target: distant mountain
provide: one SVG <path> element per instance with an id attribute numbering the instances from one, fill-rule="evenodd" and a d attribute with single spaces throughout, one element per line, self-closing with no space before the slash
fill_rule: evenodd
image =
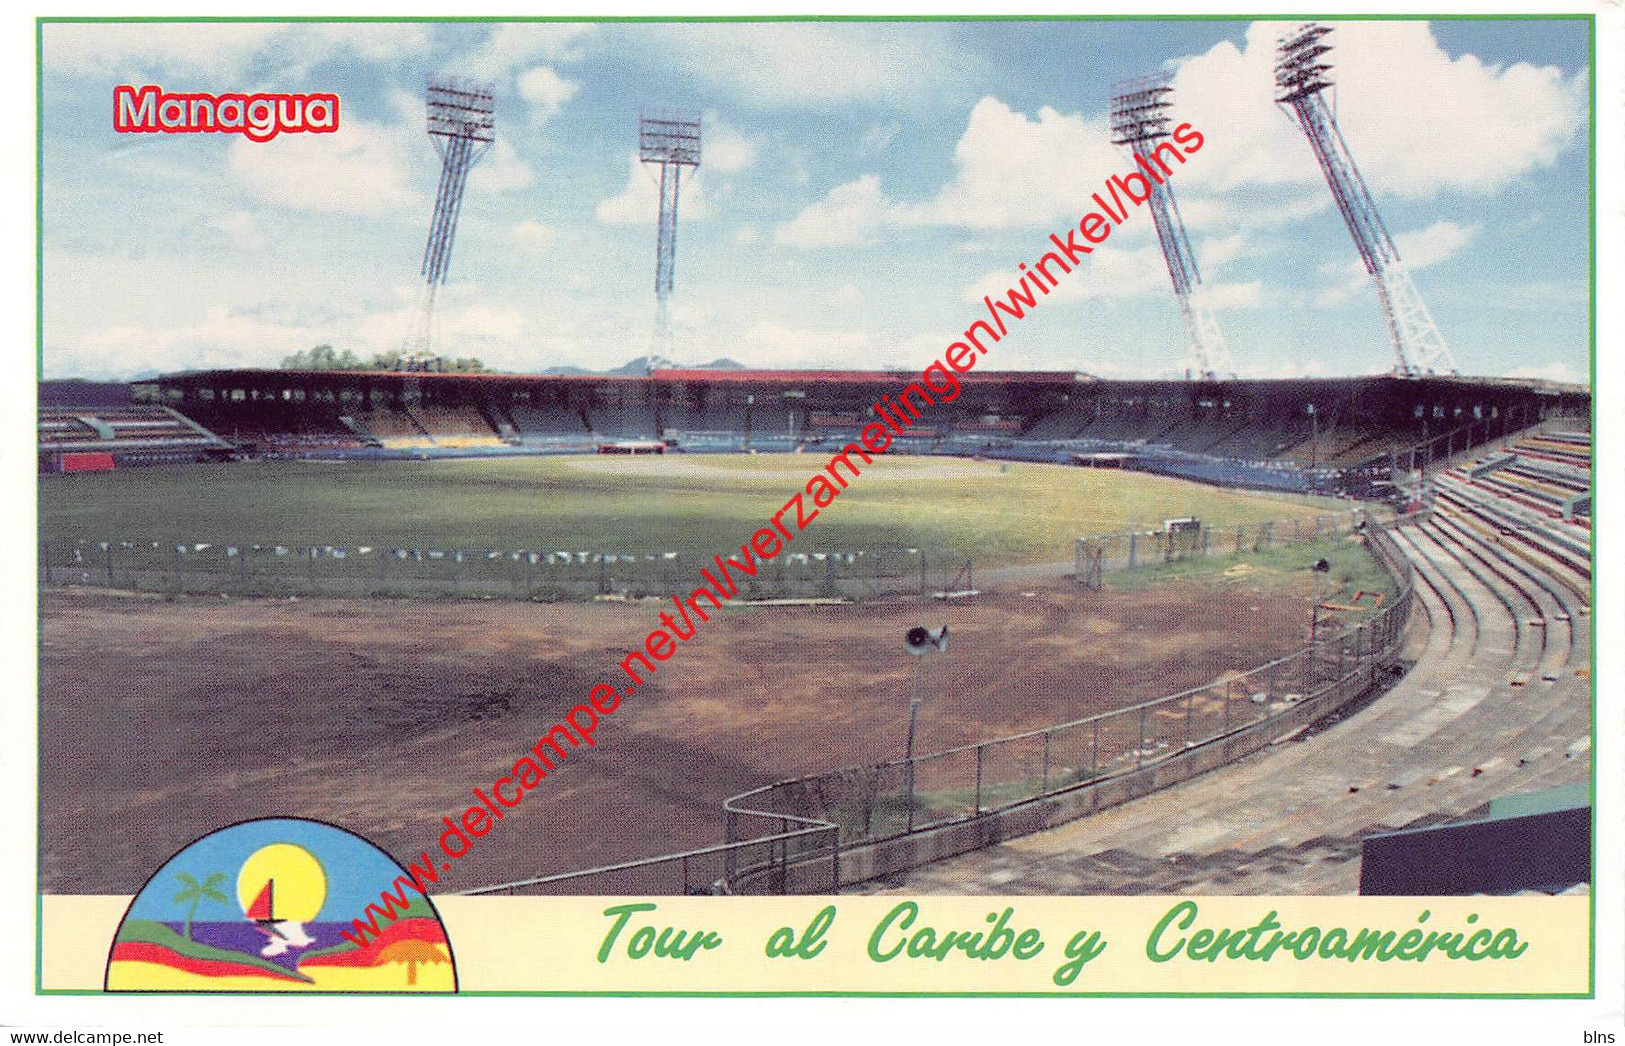
<path id="1" fill-rule="evenodd" d="M 647 373 L 651 369 L 668 369 L 675 366 L 674 362 L 664 357 L 658 356 L 651 357 L 641 356 L 632 359 L 621 366 L 604 372 L 611 375 L 641 375 Z"/>
<path id="2" fill-rule="evenodd" d="M 732 359 L 724 357 L 706 363 L 692 364 L 678 362 L 661 356 L 649 357 L 640 355 L 619 367 L 605 372 L 612 375 L 643 375 L 651 369 L 744 370 L 750 368 Z"/>
<path id="3" fill-rule="evenodd" d="M 539 373 L 546 375 L 574 376 L 595 374 L 596 372 L 575 365 L 561 365 L 546 368 Z"/>

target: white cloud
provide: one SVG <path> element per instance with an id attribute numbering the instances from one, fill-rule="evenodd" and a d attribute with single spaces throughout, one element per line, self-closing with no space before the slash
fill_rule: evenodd
<path id="1" fill-rule="evenodd" d="M 521 74 L 517 79 L 517 88 L 520 95 L 530 106 L 530 122 L 534 126 L 544 123 L 556 114 L 580 89 L 579 83 L 562 78 L 549 66 L 537 66 Z"/>
<path id="2" fill-rule="evenodd" d="M 1561 360 L 1542 365 L 1524 365 L 1512 368 L 1506 375 L 1507 377 L 1533 379 L 1584 385 L 1589 383 L 1590 375 L 1579 371 Z"/>
<path id="3" fill-rule="evenodd" d="M 423 26 L 407 23 L 197 23 L 124 23 L 57 24 L 45 26 L 45 68 L 52 73 L 97 77 L 139 75 L 186 75 L 225 79 L 241 78 L 256 60 L 276 69 L 284 79 L 297 79 L 319 63 L 338 57 L 351 57 L 368 62 L 387 62 L 406 55 L 427 53 L 430 39 Z M 239 83 L 214 85 L 216 92 L 249 86 Z"/>
<path id="4" fill-rule="evenodd" d="M 1473 241 L 1481 230 L 1481 225 L 1463 226 L 1453 221 L 1439 220 L 1425 228 L 1401 233 L 1394 237 L 1395 245 L 1408 268 L 1415 271 L 1456 256 Z"/>
<path id="5" fill-rule="evenodd" d="M 1150 296 L 1168 299 L 1172 309 L 1172 289 L 1163 254 L 1156 243 L 1139 246 L 1116 244 L 1110 241 L 1066 274 L 1051 264 L 1048 270 L 1058 281 L 1049 294 L 1035 293 L 1037 304 L 1119 300 Z M 1210 277 L 1196 293 L 1207 306 L 1216 311 L 1260 308 L 1264 305 L 1263 284 L 1260 280 L 1234 283 L 1215 281 Z M 964 291 L 964 300 L 980 303 L 985 295 L 1003 301 L 1022 275 L 1021 271 L 1000 270 L 989 273 Z M 1239 236 L 1215 241 L 1214 257 L 1233 257 L 1243 251 Z"/>
<path id="6" fill-rule="evenodd" d="M 245 253 L 255 253 L 264 249 L 265 241 L 254 215 L 244 210 L 236 210 L 217 216 L 209 221 L 208 225 L 224 234 L 235 250 Z"/>
<path id="7" fill-rule="evenodd" d="M 348 54 L 367 61 L 384 62 L 408 55 L 424 55 L 430 48 L 429 34 L 423 26 L 409 23 L 304 23 L 288 27 L 290 50 L 312 62 L 337 54 Z"/>
<path id="8" fill-rule="evenodd" d="M 1341 304 L 1359 293 L 1363 286 L 1365 277 L 1350 277 L 1336 286 L 1319 291 L 1312 296 L 1310 300 L 1314 306 L 1322 308 L 1330 308 Z"/>
<path id="9" fill-rule="evenodd" d="M 1553 67 L 1487 65 L 1472 54 L 1453 59 L 1442 50 L 1425 22 L 1336 22 L 1331 55 L 1339 124 L 1368 184 L 1376 194 L 1427 197 L 1448 189 L 1482 194 L 1498 190 L 1532 169 L 1551 166 L 1585 123 L 1587 83 L 1584 74 L 1568 76 Z M 1200 164 L 1190 168 L 1192 182 L 1221 189 L 1258 184 L 1322 183 L 1322 176 L 1301 130 L 1273 102 L 1274 48 L 1286 25 L 1264 21 L 1250 26 L 1242 50 L 1227 41 L 1181 64 L 1174 81 L 1177 119 L 1190 122 L 1206 135 Z"/>
<path id="10" fill-rule="evenodd" d="M 706 26 L 703 31 L 684 25 L 649 27 L 649 50 L 689 73 L 721 87 L 751 106 L 814 105 L 872 99 L 892 104 L 941 92 L 944 83 L 955 82 L 980 70 L 976 59 L 955 47 L 944 31 L 921 23 L 879 25 L 812 23 L 761 23 Z"/>
<path id="11" fill-rule="evenodd" d="M 425 129 L 426 113 L 425 95 L 396 88 L 388 91 L 386 95 L 386 103 L 401 124 L 412 129 L 415 134 Z"/>
<path id="12" fill-rule="evenodd" d="M 886 151 L 902 130 L 902 125 L 896 121 L 886 123 L 876 123 L 867 128 L 860 141 L 860 146 L 863 151 L 870 153 L 877 153 Z"/>
<path id="13" fill-rule="evenodd" d="M 1217 267 L 1245 253 L 1247 248 L 1247 237 L 1242 232 L 1220 238 L 1209 237 L 1200 243 L 1197 249 L 1198 263 L 1202 271 Z"/>
<path id="14" fill-rule="evenodd" d="M 418 287 L 400 286 L 389 306 L 357 309 L 310 319 L 281 321 L 267 318 L 260 309 L 209 306 L 194 317 L 172 324 L 119 324 L 97 328 L 69 343 L 50 345 L 48 356 L 51 374 L 92 376 L 128 372 L 136 367 L 170 371 L 193 368 L 273 366 L 288 354 L 325 342 L 365 357 L 398 348 L 413 317 Z M 450 355 L 478 356 L 495 365 L 522 369 L 536 365 L 534 331 L 548 326 L 519 307 L 492 303 L 479 285 L 453 282 L 442 291 L 438 313 L 440 343 Z"/>
<path id="15" fill-rule="evenodd" d="M 230 368 L 274 364 L 284 356 L 330 339 L 323 330 L 310 326 L 277 323 L 222 306 L 212 306 L 195 322 L 168 328 L 122 325 L 104 328 L 88 335 L 75 345 L 53 347 L 50 357 L 54 373 L 91 375 L 107 373 L 110 366 L 129 366 L 123 361 L 140 360 L 142 366 L 168 371 L 190 368 Z"/>
<path id="16" fill-rule="evenodd" d="M 891 207 L 881 189 L 879 176 L 870 174 L 832 189 L 825 199 L 808 206 L 796 218 L 774 230 L 775 243 L 807 247 L 842 246 L 865 244 L 873 241 L 874 233 Z"/>
<path id="17" fill-rule="evenodd" d="M 994 98 L 985 96 L 972 109 L 964 132 L 955 149 L 955 176 L 928 204 L 902 207 L 897 217 L 909 223 L 984 228 L 1032 227 L 1062 222 L 1069 225 L 1093 206 L 1088 198 L 1110 174 L 1129 167 L 1111 144 L 1106 124 L 1042 107 L 1034 120 Z"/>
<path id="18" fill-rule="evenodd" d="M 641 163 L 636 152 L 629 155 L 628 177 L 625 186 L 618 194 L 600 201 L 595 209 L 595 216 L 601 222 L 613 225 L 653 225 L 657 223 L 659 210 L 659 167 Z M 679 222 L 710 217 L 711 208 L 704 191 L 703 181 L 685 177 L 681 187 Z"/>
<path id="19" fill-rule="evenodd" d="M 1446 189 L 1483 194 L 1494 191 L 1535 168 L 1550 166 L 1584 123 L 1586 78 L 1530 65 L 1488 66 L 1470 54 L 1453 60 L 1438 46 L 1426 22 L 1354 22 L 1338 24 L 1334 37 L 1339 121 L 1372 191 L 1421 198 Z M 846 182 L 779 232 L 780 242 L 797 242 L 790 229 L 800 223 L 826 232 L 809 243 L 872 242 L 878 225 L 923 225 L 986 229 L 1023 228 L 1069 224 L 1090 207 L 1089 196 L 1109 176 L 1129 168 L 1110 140 L 1108 121 L 1043 107 L 1032 117 L 989 95 L 974 105 L 954 152 L 954 176 L 924 203 L 888 200 L 867 182 Z M 1273 102 L 1274 45 L 1282 23 L 1255 23 L 1242 49 L 1227 41 L 1181 64 L 1175 77 L 1175 120 L 1194 124 L 1204 139 L 1174 179 L 1187 226 L 1241 231 L 1278 227 L 1321 212 L 1331 204 L 1322 174 L 1302 133 Z M 831 214 L 872 224 L 832 236 L 826 225 Z M 1126 232 L 1132 241 L 1150 230 L 1145 222 Z"/>
<path id="20" fill-rule="evenodd" d="M 517 153 L 510 141 L 500 138 L 483 159 L 470 172 L 470 183 L 484 192 L 502 192 L 526 188 L 535 182 L 534 171 Z"/>
<path id="21" fill-rule="evenodd" d="M 1195 296 L 1211 309 L 1217 311 L 1260 308 L 1263 304 L 1262 281 L 1256 280 L 1242 283 L 1204 283 Z"/>
<path id="22" fill-rule="evenodd" d="M 854 284 L 849 282 L 842 285 L 835 290 L 829 299 L 832 305 L 843 307 L 859 304 L 863 296 L 861 290 Z"/>
<path id="23" fill-rule="evenodd" d="M 335 133 L 281 135 L 264 144 L 240 139 L 230 146 L 228 162 L 233 179 L 250 193 L 271 204 L 292 209 L 342 213 L 381 214 L 416 202 L 416 196 L 409 186 L 408 166 L 401 147 L 401 136 L 372 124 L 346 119 Z"/>
<path id="24" fill-rule="evenodd" d="M 489 79 L 502 79 L 518 68 L 539 58 L 555 62 L 573 63 L 583 57 L 587 45 L 597 34 L 598 26 L 578 23 L 513 23 L 496 26 L 487 38 L 454 61 L 451 67 L 467 75 Z"/>
<path id="25" fill-rule="evenodd" d="M 1064 228 L 1095 207 L 1090 198 L 1111 174 L 1126 171 L 1132 166 L 1112 147 L 1106 123 L 1044 106 L 1033 119 L 993 97 L 984 97 L 973 107 L 954 152 L 955 175 L 924 203 L 897 202 L 885 197 L 874 174 L 836 187 L 825 199 L 811 205 L 775 235 L 779 242 L 817 245 L 870 243 L 881 226 L 946 226 L 980 230 Z M 1123 236 L 1138 238 L 1147 231 L 1124 228 Z"/>
<path id="26" fill-rule="evenodd" d="M 1244 185 L 1223 190 L 1223 195 L 1212 195 L 1212 187 L 1196 184 L 1199 166 L 1191 166 L 1180 178 L 1177 201 L 1181 216 L 1189 230 L 1266 231 L 1285 227 L 1333 208 L 1333 201 L 1323 185 Z"/>
<path id="27" fill-rule="evenodd" d="M 552 227 L 540 222 L 526 219 L 517 223 L 509 230 L 509 240 L 516 248 L 529 253 L 539 254 L 545 252 L 555 244 L 559 232 Z"/>
<path id="28" fill-rule="evenodd" d="M 1063 274 L 1051 264 L 1049 271 L 1057 277 L 1058 283 L 1048 295 L 1037 295 L 1039 306 L 1047 302 L 1072 302 L 1095 299 L 1117 299 L 1135 297 L 1155 292 L 1171 292 L 1164 260 L 1159 247 L 1154 244 L 1141 247 L 1113 247 L 1109 243 L 1086 258 L 1068 274 Z M 1022 272 L 1000 270 L 988 274 L 964 291 L 965 300 L 979 303 L 985 295 L 1004 300 Z"/>
<path id="29" fill-rule="evenodd" d="M 48 72 L 72 75 L 103 76 L 132 72 L 191 74 L 213 77 L 235 76 L 245 67 L 250 58 L 262 52 L 287 27 L 263 23 L 213 23 L 191 24 L 153 23 L 70 23 L 43 26 L 43 65 Z"/>
<path id="30" fill-rule="evenodd" d="M 800 368 L 829 367 L 868 367 L 873 365 L 883 351 L 889 351 L 877 336 L 867 331 L 792 327 L 770 320 L 762 320 L 742 332 L 737 347 L 742 358 L 767 366 L 792 366 Z"/>
<path id="31" fill-rule="evenodd" d="M 1439 220 L 1424 228 L 1400 233 L 1394 236 L 1395 245 L 1406 267 L 1413 272 L 1455 257 L 1473 241 L 1481 229 L 1481 225 L 1463 226 L 1450 220 Z M 1369 276 L 1358 259 L 1343 263 L 1332 263 L 1322 269 L 1330 274 L 1341 277 L 1339 284 L 1319 292 L 1314 299 L 1316 304 L 1325 307 L 1336 305 L 1365 290 Z"/>
<path id="32" fill-rule="evenodd" d="M 1286 379 L 1299 378 L 1322 378 L 1332 376 L 1332 371 L 1324 360 L 1313 354 L 1307 353 L 1285 359 L 1273 359 L 1264 367 L 1242 368 L 1241 377 L 1257 377 Z"/>
<path id="33" fill-rule="evenodd" d="M 704 169 L 726 173 L 733 173 L 749 167 L 755 162 L 757 151 L 755 143 L 713 114 L 707 114 L 703 128 L 702 156 Z"/>

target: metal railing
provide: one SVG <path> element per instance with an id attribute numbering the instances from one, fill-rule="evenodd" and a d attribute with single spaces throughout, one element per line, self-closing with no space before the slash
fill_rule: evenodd
<path id="1" fill-rule="evenodd" d="M 1368 529 L 1372 553 L 1395 580 L 1399 594 L 1363 623 L 1319 638 L 1303 649 L 1253 669 L 1162 698 L 1041 729 L 901 760 L 779 782 L 735 796 L 724 803 L 730 839 L 752 818 L 792 816 L 835 827 L 842 852 L 997 814 L 1040 800 L 1100 785 L 1227 744 L 1221 759 L 1204 759 L 1204 769 L 1259 749 L 1349 703 L 1377 682 L 1379 670 L 1395 657 L 1408 623 L 1414 594 L 1410 564 L 1381 527 Z M 1164 783 L 1184 778 L 1170 773 Z"/>
<path id="2" fill-rule="evenodd" d="M 666 895 L 736 893 L 797 893 L 789 879 L 793 868 L 799 877 L 795 886 L 811 887 L 801 892 L 839 890 L 839 838 L 834 826 L 785 816 L 761 818 L 751 826 L 778 829 L 708 847 L 578 871 L 525 879 L 462 891 L 466 895 Z"/>
<path id="3" fill-rule="evenodd" d="M 1413 445 L 1374 457 L 1358 468 L 1387 463 L 1395 474 L 1435 474 L 1483 453 L 1488 445 L 1503 451 L 1516 441 L 1546 432 L 1580 427 L 1589 432 L 1591 422 L 1588 417 L 1555 413 L 1536 420 L 1524 418 L 1516 422 L 1509 416 L 1476 419 Z"/>
<path id="4" fill-rule="evenodd" d="M 847 768 L 768 784 L 731 797 L 723 803 L 725 841 L 717 846 L 597 868 L 522 880 L 466 891 L 470 893 L 545 893 L 600 894 L 718 892 L 756 893 L 833 892 L 864 877 L 843 876 L 843 858 L 856 850 L 997 816 L 1036 803 L 1158 772 L 1161 778 L 1122 793 L 1125 798 L 1165 786 L 1258 750 L 1325 717 L 1368 692 L 1402 646 L 1414 597 L 1411 565 L 1382 526 L 1368 526 L 1368 548 L 1396 583 L 1398 594 L 1364 623 L 1321 636 L 1300 651 L 1210 684 L 1154 700 L 1044 728 L 891 762 Z"/>

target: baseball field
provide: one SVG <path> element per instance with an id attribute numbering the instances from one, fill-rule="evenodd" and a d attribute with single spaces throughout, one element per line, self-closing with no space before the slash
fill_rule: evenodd
<path id="1" fill-rule="evenodd" d="M 1060 576 L 1075 536 L 1149 526 L 1190 514 L 1218 525 L 1312 514 L 1347 504 L 1233 492 L 1133 473 L 955 460 L 879 459 L 796 541 L 808 549 L 940 544 L 1008 568 L 975 599 L 733 609 L 619 711 L 593 750 L 577 754 L 446 887 L 457 889 L 716 844 L 724 797 L 772 780 L 900 755 L 911 665 L 898 639 L 914 623 L 950 623 L 955 643 L 935 665 L 919 727 L 922 752 L 1036 728 L 1206 683 L 1283 654 L 1303 643 L 1317 580 L 1303 568 L 1314 547 L 1226 573 L 1220 562 L 1090 592 Z M 42 592 L 41 720 L 42 882 L 49 892 L 127 892 L 189 839 L 248 816 L 313 816 L 352 828 L 405 858 L 436 845 L 442 817 L 465 808 L 470 789 L 504 766 L 646 634 L 662 606 L 646 601 L 543 603 L 487 599 L 249 598 L 49 588 Z M 739 456 L 352 463 L 271 462 L 48 478 L 40 487 L 43 538 L 662 549 L 704 553 L 735 547 L 805 479 L 815 459 Z M 1352 586 L 1364 553 L 1348 542 L 1324 542 Z"/>
<path id="2" fill-rule="evenodd" d="M 39 488 L 41 537 L 55 540 L 485 548 L 598 549 L 639 553 L 671 551 L 704 559 L 749 537 L 819 465 L 819 456 L 677 455 L 657 457 L 586 456 L 386 462 L 297 461 L 158 467 L 126 472 L 52 477 Z M 797 540 L 798 551 L 928 547 L 975 556 L 977 567 L 1068 560 L 1076 536 L 1161 527 L 1167 518 L 1195 516 L 1217 526 L 1346 510 L 1346 501 L 1225 490 L 1142 473 L 941 458 L 878 457 Z"/>

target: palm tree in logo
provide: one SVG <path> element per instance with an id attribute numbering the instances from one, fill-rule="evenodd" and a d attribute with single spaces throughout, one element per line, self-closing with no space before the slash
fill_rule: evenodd
<path id="1" fill-rule="evenodd" d="M 224 904 L 230 904 L 230 899 L 217 888 L 227 877 L 223 872 L 213 873 L 200 884 L 190 873 L 177 873 L 176 878 L 182 883 L 183 889 L 174 897 L 174 904 L 189 904 L 183 930 L 184 937 L 190 941 L 192 924 L 197 909 L 204 900 L 214 901 Z"/>

